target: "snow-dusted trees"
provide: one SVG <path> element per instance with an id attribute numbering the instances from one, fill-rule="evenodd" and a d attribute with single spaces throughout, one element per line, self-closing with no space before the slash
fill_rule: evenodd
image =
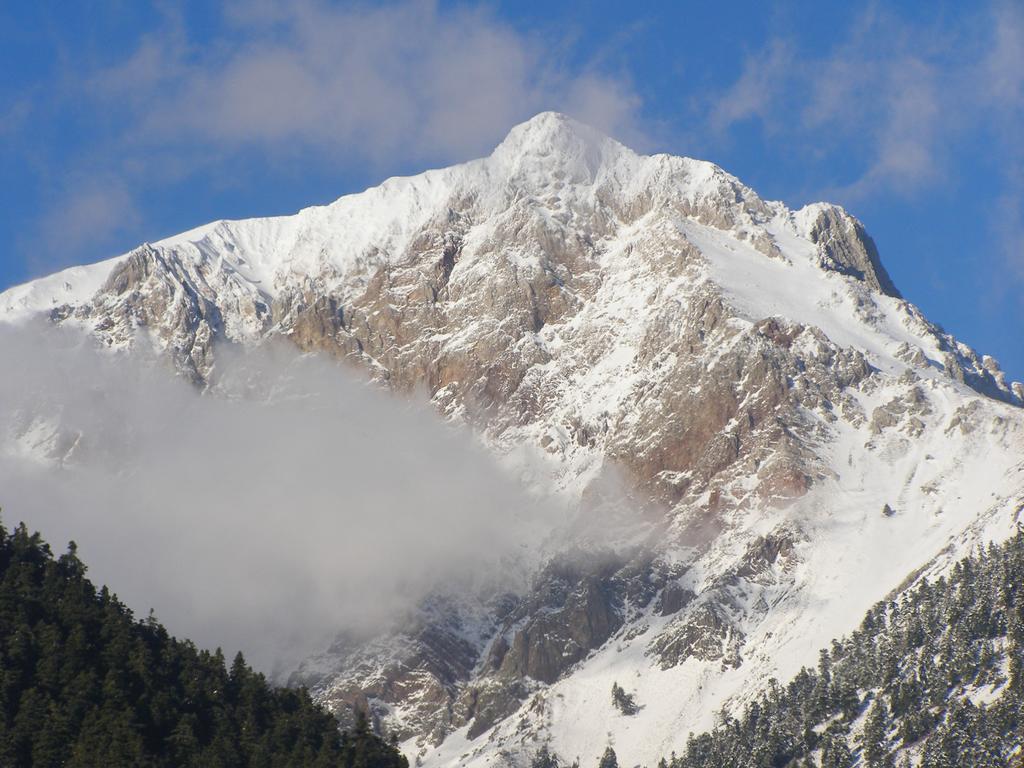
<path id="1" fill-rule="evenodd" d="M 550 751 L 545 743 L 538 751 L 531 762 L 531 768 L 561 768 L 557 759 Z"/>
<path id="2" fill-rule="evenodd" d="M 817 669 L 804 669 L 784 688 L 774 684 L 737 719 L 723 713 L 714 732 L 690 738 L 686 752 L 668 763 L 671 768 L 702 768 L 799 766 L 889 768 L 906 763 L 907 748 L 915 747 L 915 768 L 943 768 L 968 765 L 984 768 L 1004 767 L 1024 742 L 1024 533 L 957 563 L 947 577 L 919 584 L 896 600 L 879 604 L 869 611 L 859 629 L 821 652 Z M 985 689 L 988 706 L 974 705 L 970 697 Z"/>
<path id="3" fill-rule="evenodd" d="M 854 758 L 842 729 L 833 729 L 826 732 L 822 741 L 821 752 L 821 768 L 851 768 L 854 764 Z"/>
<path id="4" fill-rule="evenodd" d="M 889 712 L 882 698 L 876 698 L 870 708 L 861 735 L 861 747 L 865 768 L 893 768 L 894 762 L 892 755 L 887 746 L 888 742 Z"/>

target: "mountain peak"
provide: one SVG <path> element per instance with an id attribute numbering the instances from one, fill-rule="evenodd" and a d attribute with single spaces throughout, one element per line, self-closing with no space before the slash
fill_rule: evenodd
<path id="1" fill-rule="evenodd" d="M 569 181 L 588 182 L 593 180 L 601 166 L 613 159 L 624 155 L 635 156 L 631 150 L 598 130 L 559 112 L 545 111 L 513 127 L 491 157 L 507 166 L 511 175 L 545 171 L 549 174 L 556 166 L 569 173 Z"/>
<path id="2" fill-rule="evenodd" d="M 555 111 L 543 111 L 527 120 L 512 127 L 502 144 L 518 147 L 542 145 L 565 140 L 583 134 L 590 134 L 605 138 L 595 129 L 570 117 L 563 113 Z"/>

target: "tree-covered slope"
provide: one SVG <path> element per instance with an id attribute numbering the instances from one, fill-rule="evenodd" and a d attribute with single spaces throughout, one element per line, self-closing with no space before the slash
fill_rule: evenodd
<path id="1" fill-rule="evenodd" d="M 1021 764 L 1024 741 L 1024 533 L 958 563 L 948 577 L 922 582 L 896 599 L 878 604 L 868 613 L 857 631 L 822 651 L 817 670 L 804 670 L 784 688 L 776 685 L 738 719 L 727 718 L 715 732 L 690 739 L 685 755 L 670 760 L 671 768 L 749 768 L 820 765 L 824 768 L 903 766 L 988 768 Z"/>
<path id="2" fill-rule="evenodd" d="M 12 532 L 0 529 L 0 765 L 15 768 L 21 766 L 165 766 L 177 768 L 289 767 L 404 768 L 408 762 L 392 747 L 373 734 L 362 718 L 352 733 L 340 733 L 336 719 L 313 704 L 305 691 L 270 687 L 265 678 L 248 667 L 240 653 L 228 669 L 222 655 L 197 649 L 191 642 L 176 640 L 153 617 L 139 623 L 106 587 L 96 591 L 72 545 L 67 554 L 54 558 L 48 545 L 21 525 Z"/>

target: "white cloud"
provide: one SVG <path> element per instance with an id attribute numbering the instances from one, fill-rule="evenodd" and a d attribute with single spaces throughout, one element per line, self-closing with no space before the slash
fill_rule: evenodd
<path id="1" fill-rule="evenodd" d="M 940 176 L 942 132 L 938 122 L 941 118 L 942 108 L 939 95 L 939 79 L 934 69 L 919 59 L 908 57 L 880 66 L 878 78 L 886 80 L 886 87 L 876 94 L 880 116 L 875 124 L 867 128 L 874 144 L 870 164 L 857 181 L 844 190 L 849 197 L 858 198 L 883 188 L 909 193 Z M 856 120 L 856 116 L 839 109 L 837 119 Z M 877 80 L 868 87 L 877 85 Z"/>
<path id="2" fill-rule="evenodd" d="M 991 125 L 1005 152 L 1002 168 L 1004 187 L 992 214 L 993 224 L 1005 261 L 1018 286 L 1024 279 L 1024 141 L 1020 138 L 1024 119 L 1024 10 L 1019 5 L 1007 2 L 996 6 L 991 15 L 991 35 L 987 55 L 982 62 L 978 79 L 979 93 L 994 115 Z M 998 290 L 1005 290 L 1014 283 L 998 281 Z M 1016 290 L 1020 306 L 1024 309 L 1024 292 Z"/>
<path id="3" fill-rule="evenodd" d="M 99 247 L 113 247 L 119 237 L 133 232 L 142 220 L 134 196 L 123 179 L 110 173 L 91 178 L 78 174 L 69 175 L 64 193 L 58 196 L 47 212 L 38 219 L 25 233 L 20 242 L 21 248 L 29 255 L 27 260 L 30 266 L 44 272 L 60 266 L 76 263 L 82 251 Z"/>
<path id="4" fill-rule="evenodd" d="M 138 613 L 153 607 L 172 633 L 231 652 L 240 648 L 263 670 L 286 670 L 310 652 L 323 650 L 337 631 L 370 631 L 411 608 L 438 585 L 515 588 L 557 516 L 558 508 L 523 489 L 518 478 L 497 466 L 472 435 L 440 420 L 425 404 L 417 406 L 363 384 L 331 362 L 298 357 L 288 348 L 263 348 L 233 359 L 224 348 L 218 362 L 222 385 L 217 394 L 203 394 L 142 354 L 120 357 L 96 351 L 83 337 L 58 328 L 0 329 L 0 359 L 18 362 L 19 375 L 0 377 L 0 501 L 8 527 L 20 520 L 41 531 L 58 551 L 73 538 L 96 583 L 106 583 Z"/>
<path id="5" fill-rule="evenodd" d="M 357 5 L 334 6 L 308 0 L 280 8 L 259 5 L 252 14 L 236 6 L 228 15 L 236 43 L 201 48 L 189 42 L 177 24 L 170 24 L 166 35 L 147 38 L 123 64 L 96 74 L 91 80 L 93 91 L 112 103 L 131 104 L 132 137 L 144 143 L 206 141 L 227 151 L 254 145 L 272 152 L 291 152 L 297 147 L 310 149 L 332 161 L 444 159 L 460 160 L 489 151 L 512 125 L 544 109 L 561 109 L 603 129 L 635 136 L 639 100 L 626 79 L 566 65 L 547 40 L 521 34 L 483 10 L 461 7 L 442 9 L 434 2 L 401 2 L 378 7 Z"/>
<path id="6" fill-rule="evenodd" d="M 870 7 L 824 55 L 801 55 L 790 42 L 778 38 L 770 40 L 759 53 L 749 57 L 735 84 L 713 100 L 707 127 L 714 133 L 745 119 L 757 119 L 772 138 L 831 158 L 841 153 L 845 164 L 851 153 L 861 159 L 858 176 L 828 191 L 848 200 L 882 192 L 911 194 L 943 178 L 948 169 L 951 144 L 971 121 L 986 120 L 980 113 L 980 96 L 987 88 L 980 74 L 983 46 L 973 25 L 967 22 L 958 28 L 913 26 L 895 14 Z"/>
<path id="7" fill-rule="evenodd" d="M 24 97 L 16 100 L 5 109 L 0 111 L 0 136 L 7 134 L 12 134 L 17 131 L 22 129 L 30 117 L 32 109 L 32 102 L 27 98 Z"/>
<path id="8" fill-rule="evenodd" d="M 983 83 L 987 84 L 986 90 L 989 98 L 996 107 L 1003 110 L 1024 110 L 1024 8 L 1008 2 L 996 7 L 993 12 L 991 22 L 993 30 L 991 45 L 984 63 Z"/>
<path id="9" fill-rule="evenodd" d="M 787 92 L 794 77 L 797 64 L 789 44 L 780 39 L 771 40 L 764 50 L 746 58 L 742 73 L 735 83 L 716 99 L 711 108 L 709 122 L 711 129 L 716 132 L 726 130 L 736 123 L 749 119 L 756 118 L 770 128 L 780 114 L 781 98 Z"/>
<path id="10" fill-rule="evenodd" d="M 1024 180 L 1018 175 L 1006 193 L 1000 196 L 992 214 L 992 225 L 998 237 L 1008 267 L 1014 280 L 1009 282 L 1000 278 L 995 282 L 999 291 L 1013 290 L 1017 297 L 1020 308 L 1024 310 L 1024 294 L 1018 289 L 1012 288 L 1015 282 L 1018 286 L 1024 279 Z"/>

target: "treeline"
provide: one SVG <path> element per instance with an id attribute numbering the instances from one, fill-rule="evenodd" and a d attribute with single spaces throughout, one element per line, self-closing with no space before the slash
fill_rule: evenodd
<path id="1" fill-rule="evenodd" d="M 721 714 L 715 731 L 690 738 L 683 754 L 660 760 L 659 768 L 902 768 L 913 765 L 923 768 L 1016 768 L 1024 763 L 1024 535 L 1020 535 L 959 562 L 947 577 L 921 583 L 892 601 L 880 603 L 868 612 L 858 630 L 821 652 L 817 669 L 803 669 L 785 688 L 772 681 L 767 692 L 736 718 Z M 544 748 L 534 763 L 549 768 L 559 762 Z M 615 765 L 614 752 L 608 749 L 601 766 Z"/>
<path id="2" fill-rule="evenodd" d="M 273 687 L 238 654 L 228 668 L 220 651 L 212 653 L 172 637 L 153 617 L 140 622 L 105 586 L 97 592 L 71 544 L 67 553 L 55 558 L 47 544 L 22 524 L 11 533 L 0 527 L 0 765 L 11 768 L 34 766 L 169 768 L 407 768 L 408 763 L 393 746 L 376 737 L 363 716 L 351 732 L 341 733 L 336 719 L 313 703 L 305 691 Z"/>

